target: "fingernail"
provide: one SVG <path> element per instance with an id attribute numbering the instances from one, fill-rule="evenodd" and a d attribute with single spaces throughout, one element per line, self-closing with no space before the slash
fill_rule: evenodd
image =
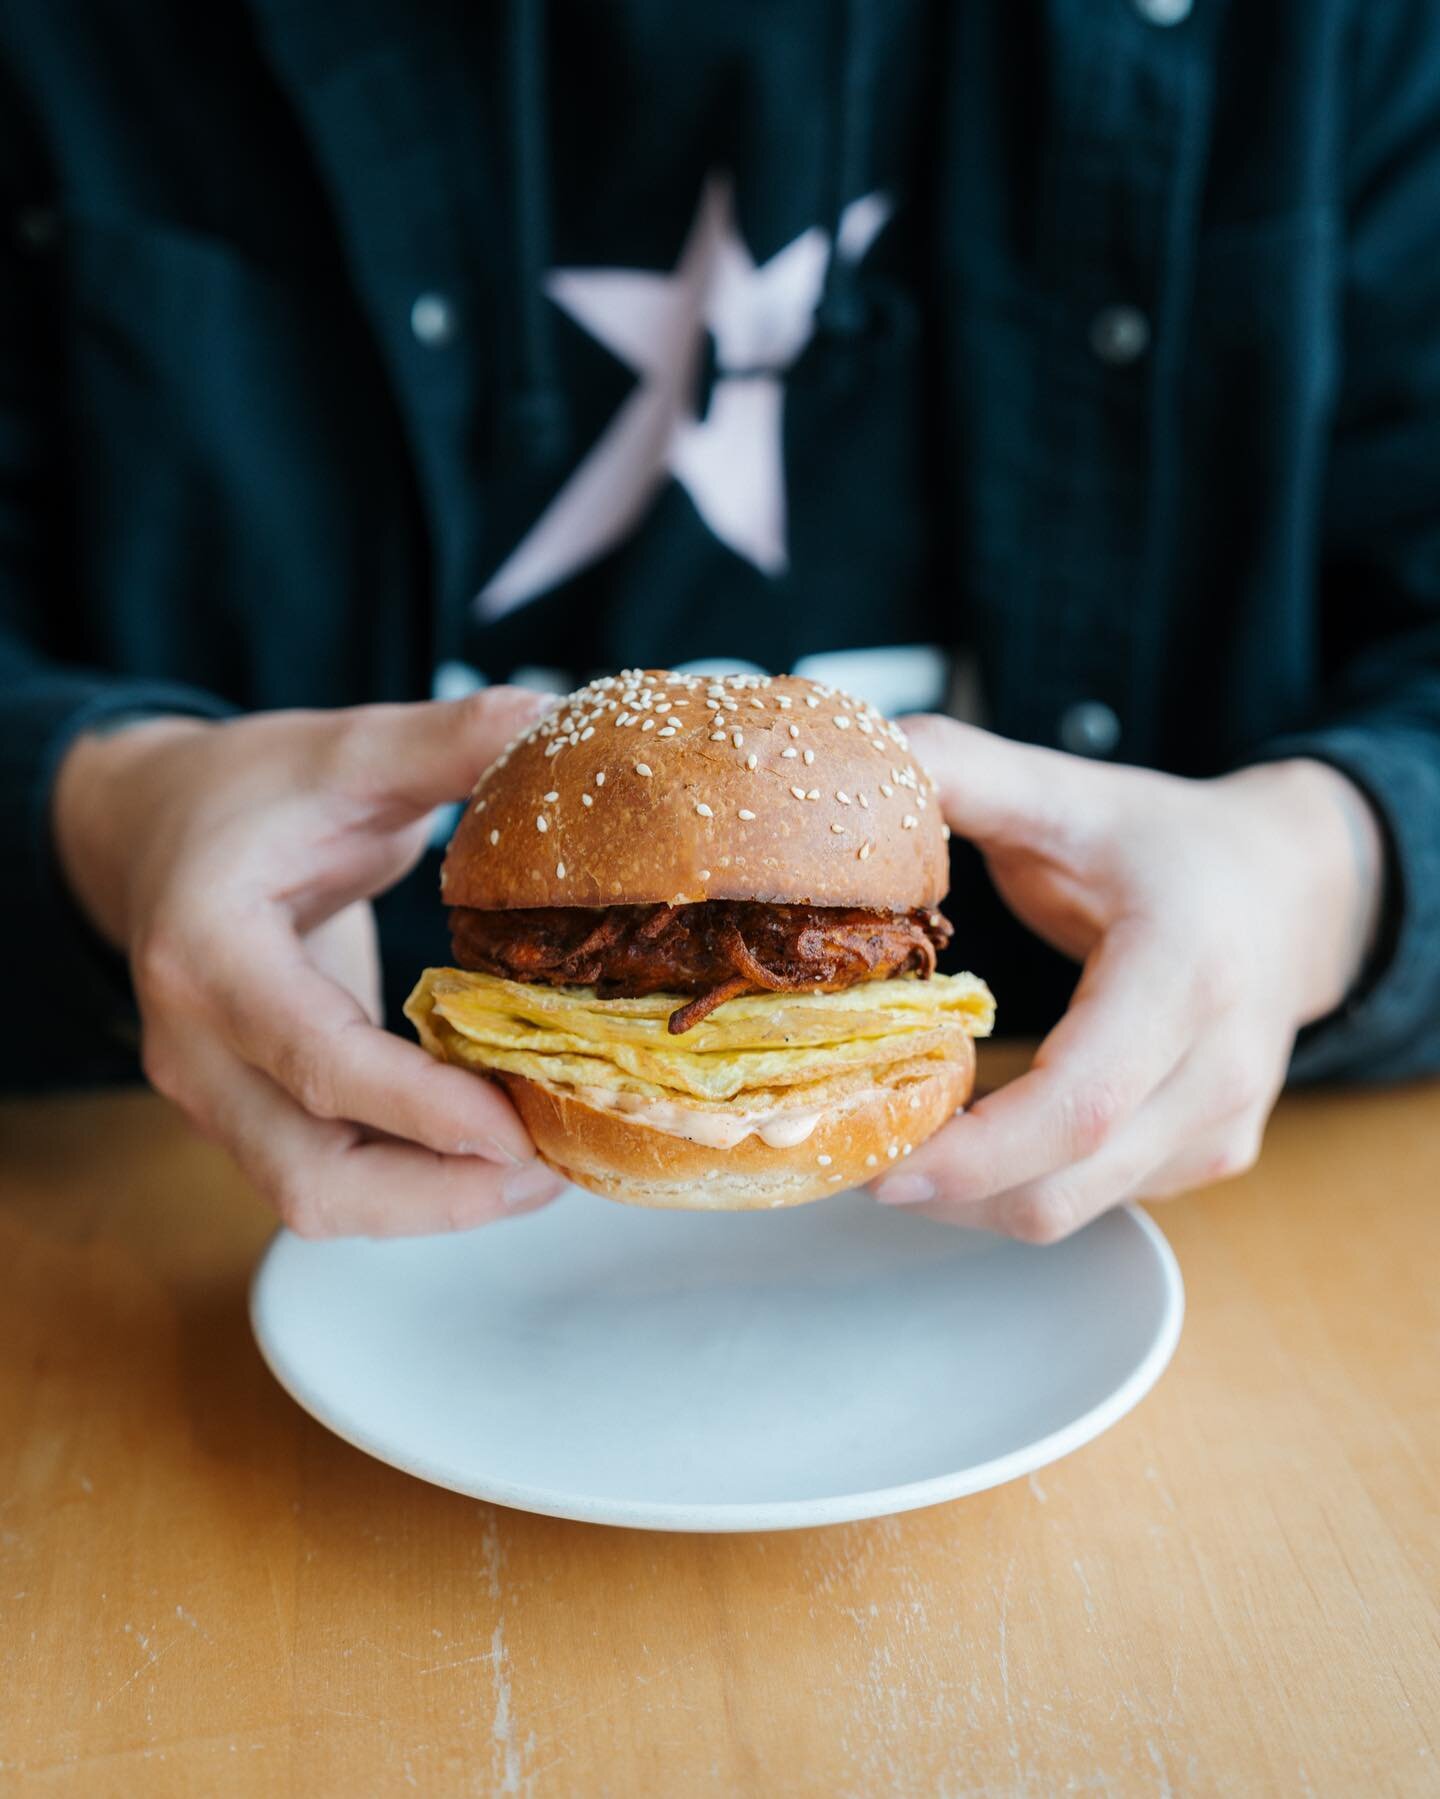
<path id="1" fill-rule="evenodd" d="M 458 1144 L 458 1153 L 467 1156 L 473 1156 L 513 1166 L 524 1166 L 528 1160 L 518 1155 L 497 1138 L 487 1136 L 477 1140 L 468 1140 Z"/>
<path id="2" fill-rule="evenodd" d="M 502 1202 L 508 1209 L 516 1209 L 556 1197 L 566 1184 L 541 1161 L 537 1160 L 508 1171 L 502 1178 L 500 1192 Z"/>
<path id="3" fill-rule="evenodd" d="M 874 1196 L 881 1204 L 902 1206 L 923 1204 L 937 1197 L 934 1182 L 919 1173 L 907 1172 L 885 1178 L 874 1189 Z"/>

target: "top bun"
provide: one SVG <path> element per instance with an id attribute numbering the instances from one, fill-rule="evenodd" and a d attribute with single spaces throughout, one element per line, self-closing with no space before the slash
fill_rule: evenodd
<path id="1" fill-rule="evenodd" d="M 900 910 L 936 906 L 948 888 L 948 853 L 933 780 L 913 759 L 904 734 L 869 705 L 831 687 L 793 676 L 732 675 L 720 678 L 632 669 L 594 682 L 563 700 L 506 750 L 479 780 L 449 847 L 442 872 L 442 899 L 451 906 L 491 909 L 745 900 Z"/>

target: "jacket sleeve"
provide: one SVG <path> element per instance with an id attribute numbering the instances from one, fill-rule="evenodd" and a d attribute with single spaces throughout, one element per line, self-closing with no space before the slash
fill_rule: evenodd
<path id="1" fill-rule="evenodd" d="M 61 576 L 64 490 L 60 361 L 53 338 L 52 263 L 59 250 L 42 161 L 21 131 L 21 114 L 0 68 L 0 937 L 6 960 L 7 1029 L 0 1033 L 0 1089 L 103 1078 L 134 1064 L 118 1046 L 133 1034 L 130 995 L 122 963 L 91 933 L 60 879 L 51 846 L 50 803 L 55 770 L 76 733 L 133 711 L 218 714 L 228 709 L 210 696 L 181 686 L 122 678 L 71 661 L 65 652 L 80 609 Z"/>
<path id="2" fill-rule="evenodd" d="M 1292 1066 L 1292 1078 L 1396 1078 L 1440 1069 L 1440 250 L 1440 12 L 1427 0 L 1382 7 L 1358 0 L 1353 107 L 1348 127 L 1341 380 L 1331 442 L 1320 592 L 1329 679 L 1323 712 L 1296 733 L 1262 747 L 1259 757 L 1310 756 L 1333 765 L 1352 779 L 1377 810 L 1387 843 L 1386 915 L 1371 969 L 1341 1011 L 1303 1032 Z"/>

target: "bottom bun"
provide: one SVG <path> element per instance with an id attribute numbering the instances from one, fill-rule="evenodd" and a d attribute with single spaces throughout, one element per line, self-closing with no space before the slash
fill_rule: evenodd
<path id="1" fill-rule="evenodd" d="M 781 1207 L 804 1203 L 873 1179 L 930 1136 L 969 1099 L 975 1077 L 975 1049 L 966 1036 L 943 1058 L 919 1058 L 877 1070 L 872 1084 L 822 1107 L 810 1133 L 800 1143 L 776 1148 L 752 1133 L 730 1147 L 716 1148 L 645 1122 L 642 1115 L 603 1108 L 569 1089 L 502 1072 L 495 1075 L 510 1096 L 545 1162 L 573 1184 L 627 1204 L 673 1209 L 738 1210 Z"/>

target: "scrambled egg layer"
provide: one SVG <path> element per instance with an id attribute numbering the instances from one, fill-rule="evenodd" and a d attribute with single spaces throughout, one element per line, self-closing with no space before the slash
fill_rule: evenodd
<path id="1" fill-rule="evenodd" d="M 550 1085 L 606 1088 L 647 1097 L 723 1101 L 761 1091 L 805 1085 L 843 1073 L 932 1055 L 943 1057 L 956 1035 L 985 1036 L 991 1029 L 995 1004 L 985 983 L 970 974 L 875 982 L 828 994 L 755 994 L 728 1001 L 682 1037 L 669 1035 L 666 1022 L 684 996 L 661 995 L 601 1001 L 590 988 L 548 988 L 455 969 L 427 969 L 404 1007 L 426 1048 L 443 1061 L 519 1075 Z"/>

